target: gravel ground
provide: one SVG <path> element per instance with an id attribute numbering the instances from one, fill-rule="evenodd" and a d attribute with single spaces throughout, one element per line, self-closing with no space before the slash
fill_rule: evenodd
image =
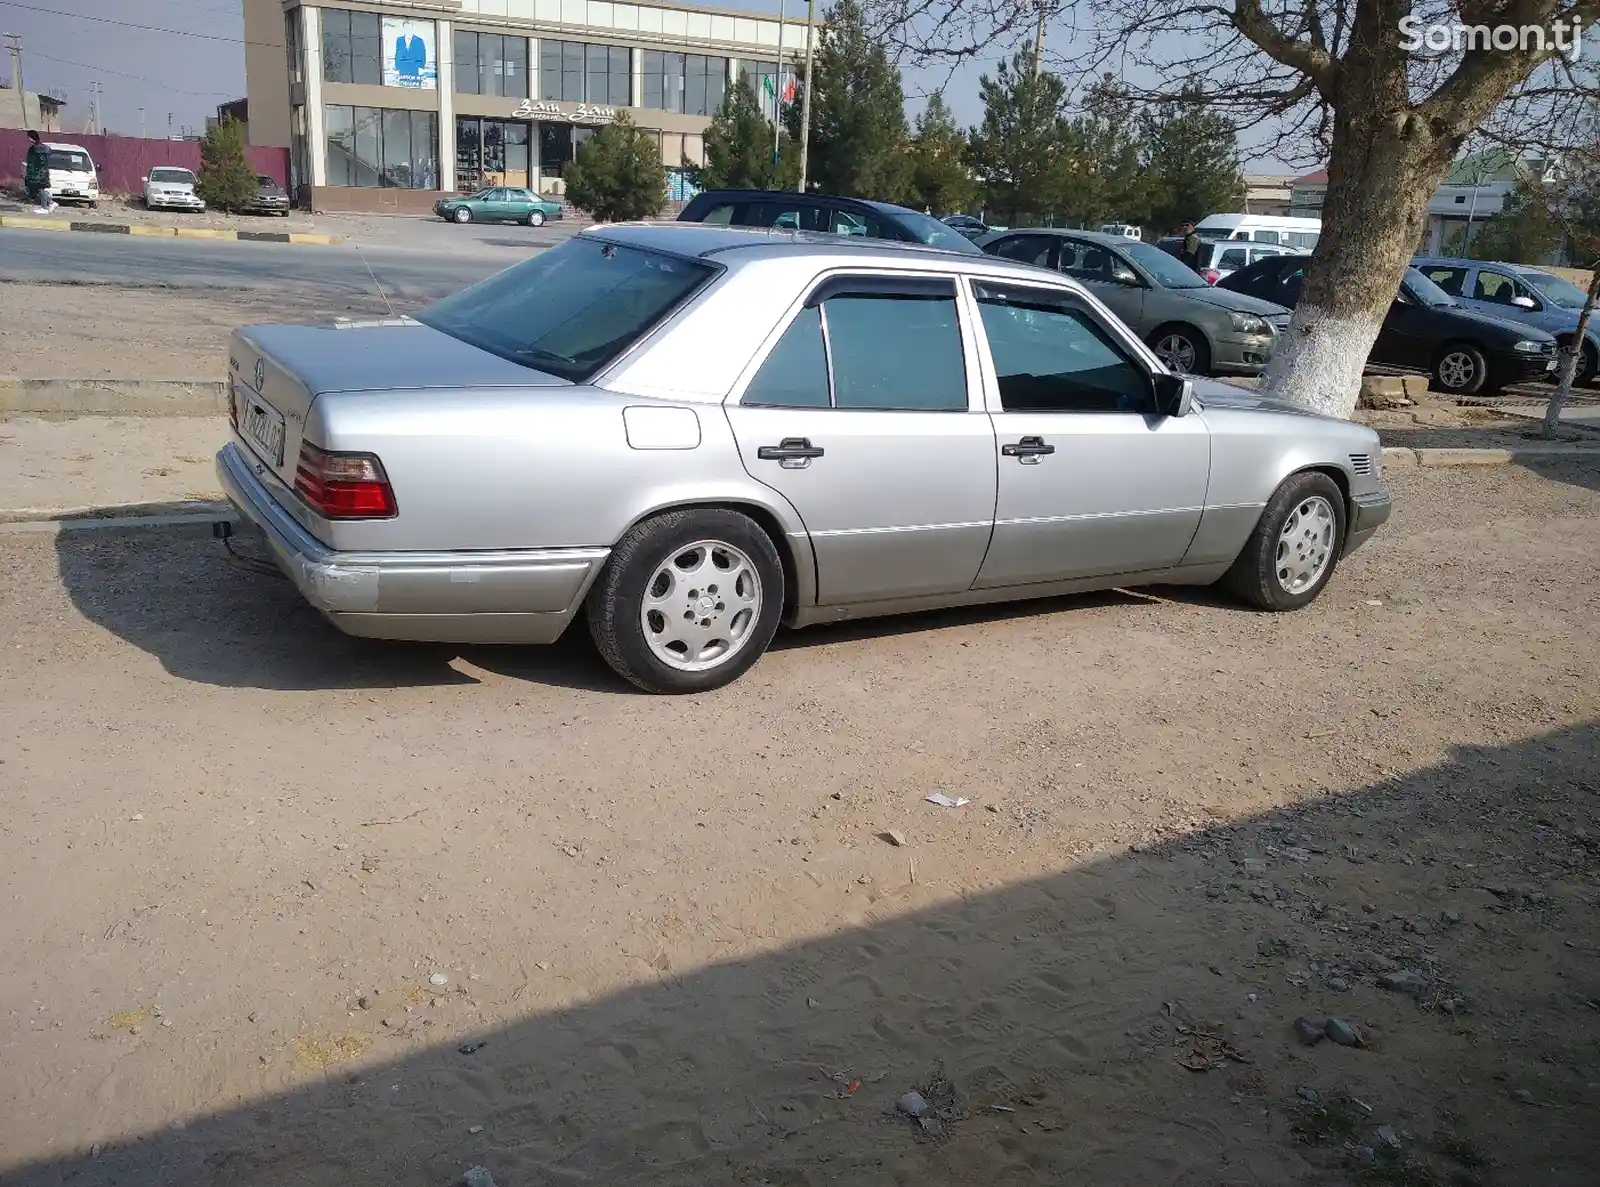
<path id="1" fill-rule="evenodd" d="M 362 644 L 334 633 L 280 581 L 234 566 L 202 532 L 157 531 L 0 538 L 0 780 L 0 952 L 0 1184 L 440 1185 L 481 1164 L 502 1184 L 1404 1184 L 1586 1186 L 1600 1163 L 1600 894 L 1595 796 L 1600 793 L 1600 469 L 1562 466 L 1393 473 L 1397 516 L 1305 613 L 1264 617 L 1195 591 L 1139 591 L 794 633 L 733 688 L 691 699 L 642 698 L 608 676 L 580 631 L 548 650 Z M 1298 1042 L 1298 1017 L 1350 1022 L 1365 1048 Z M 915 1087 L 931 1114 L 914 1122 L 895 1103 Z M 924 802 L 936 790 L 972 800 L 956 810 Z"/>

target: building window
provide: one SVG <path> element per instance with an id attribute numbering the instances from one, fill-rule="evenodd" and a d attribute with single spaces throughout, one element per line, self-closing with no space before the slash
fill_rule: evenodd
<path id="1" fill-rule="evenodd" d="M 456 119 L 457 188 L 466 194 L 486 187 L 497 186 L 528 188 L 531 179 L 530 126 L 527 122 L 464 117 Z"/>
<path id="2" fill-rule="evenodd" d="M 332 82 L 380 85 L 382 81 L 382 43 L 380 18 L 375 14 L 328 8 L 321 9 L 323 33 L 324 80 Z"/>
<path id="3" fill-rule="evenodd" d="M 631 102 L 631 63 L 629 50 L 620 47 L 550 40 L 540 40 L 540 99 L 547 100 L 581 102 L 613 106 L 629 106 Z"/>
<path id="4" fill-rule="evenodd" d="M 288 60 L 289 81 L 291 86 L 303 83 L 303 62 L 300 38 L 300 22 L 303 14 L 298 10 L 288 12 L 285 17 L 285 47 Z"/>
<path id="5" fill-rule="evenodd" d="M 517 98 L 528 98 L 528 43 L 526 38 L 457 30 L 454 36 L 455 56 L 455 89 L 458 93 Z"/>
<path id="6" fill-rule="evenodd" d="M 328 186 L 436 189 L 438 180 L 437 143 L 437 113 L 335 105 L 325 107 L 327 135 L 326 164 Z"/>
<path id="7" fill-rule="evenodd" d="M 573 159 L 578 150 L 597 133 L 598 129 L 562 123 L 540 123 L 539 128 L 539 167 L 541 179 L 560 178 L 565 168 Z"/>
<path id="8" fill-rule="evenodd" d="M 642 107 L 665 111 L 712 116 L 721 105 L 726 91 L 727 59 L 707 56 L 645 51 L 642 64 Z"/>
<path id="9" fill-rule="evenodd" d="M 740 79 L 750 86 L 765 117 L 773 121 L 777 114 L 780 89 L 785 103 L 793 100 L 794 74 L 789 70 L 783 70 L 781 83 L 778 63 L 740 60 Z"/>

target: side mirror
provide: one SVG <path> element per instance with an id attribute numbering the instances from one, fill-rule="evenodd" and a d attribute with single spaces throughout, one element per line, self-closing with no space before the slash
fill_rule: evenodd
<path id="1" fill-rule="evenodd" d="M 1158 414 L 1168 417 L 1183 417 L 1191 411 L 1193 395 L 1193 384 L 1188 378 L 1168 373 L 1161 373 L 1154 376 L 1155 401 Z"/>
<path id="2" fill-rule="evenodd" d="M 1534 310 L 1538 308 L 1537 302 L 1533 298 L 1526 296 L 1515 296 L 1510 303 L 1512 306 L 1526 310 Z"/>
<path id="3" fill-rule="evenodd" d="M 148 184 L 149 180 L 149 176 L 141 177 L 141 183 Z"/>
<path id="4" fill-rule="evenodd" d="M 1113 268 L 1112 276 L 1113 282 L 1132 287 L 1138 287 L 1141 283 L 1136 273 L 1129 269 L 1123 267 Z"/>

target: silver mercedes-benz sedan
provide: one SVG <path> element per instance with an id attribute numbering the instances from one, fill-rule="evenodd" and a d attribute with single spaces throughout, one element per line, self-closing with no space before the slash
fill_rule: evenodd
<path id="1" fill-rule="evenodd" d="M 377 638 L 548 644 L 582 612 L 602 656 L 624 678 L 655 693 L 703 691 L 734 680 L 757 660 L 779 627 L 1138 584 L 1224 582 L 1247 603 L 1269 610 L 1297 610 L 1321 593 L 1342 556 L 1369 538 L 1390 513 L 1376 434 L 1235 388 L 1176 376 L 1074 279 L 1001 259 L 863 239 L 682 224 L 595 228 L 406 319 L 328 326 L 260 326 L 234 333 L 228 379 L 236 438 L 217 455 L 220 478 L 241 519 L 311 603 L 346 633 Z"/>

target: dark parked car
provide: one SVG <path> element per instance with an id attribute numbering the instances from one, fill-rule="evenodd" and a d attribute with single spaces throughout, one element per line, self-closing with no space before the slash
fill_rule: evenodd
<path id="1" fill-rule="evenodd" d="M 1435 388 L 1454 395 L 1493 392 L 1509 384 L 1546 377 L 1556 366 L 1555 337 L 1534 327 L 1475 312 L 1467 309 L 1415 268 L 1408 268 L 1368 358 L 1374 363 L 1429 371 Z M 1293 307 L 1299 299 L 1310 256 L 1283 256 L 1263 259 L 1224 278 L 1217 286 Z"/>
<path id="2" fill-rule="evenodd" d="M 258 186 L 258 192 L 247 208 L 247 213 L 288 216 L 290 205 L 289 198 L 281 186 L 272 178 L 266 175 L 255 175 Z"/>
<path id="3" fill-rule="evenodd" d="M 736 190 L 707 190 L 694 197 L 678 217 L 678 221 L 741 227 L 760 227 L 820 232 L 917 243 L 972 254 L 979 250 L 964 234 L 931 216 L 901 206 L 870 200 L 780 191 Z"/>
<path id="4" fill-rule="evenodd" d="M 992 232 L 1005 230 L 1005 227 L 992 226 L 973 216 L 965 214 L 952 214 L 940 220 L 975 242 L 984 236 Z"/>

